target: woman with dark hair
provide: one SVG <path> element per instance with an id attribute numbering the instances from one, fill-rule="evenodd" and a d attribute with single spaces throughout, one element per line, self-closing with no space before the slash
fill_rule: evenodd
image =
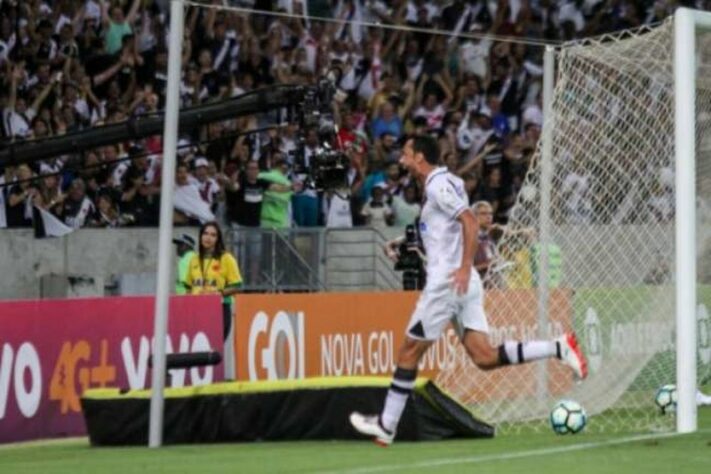
<path id="1" fill-rule="evenodd" d="M 130 214 L 125 214 L 120 212 L 116 204 L 113 194 L 107 190 L 103 190 L 98 193 L 96 200 L 95 211 L 89 222 L 89 226 L 94 227 L 114 228 L 131 225 L 134 221 L 134 217 Z"/>
<path id="2" fill-rule="evenodd" d="M 196 295 L 213 294 L 220 294 L 223 299 L 223 336 L 225 340 L 225 378 L 234 379 L 234 366 L 231 339 L 227 340 L 231 331 L 233 308 L 233 294 L 237 293 L 242 283 L 242 278 L 235 258 L 225 247 L 221 230 L 217 222 L 212 221 L 202 225 L 199 232 L 199 247 L 198 251 L 191 260 L 184 284 L 185 288 L 192 294 Z"/>

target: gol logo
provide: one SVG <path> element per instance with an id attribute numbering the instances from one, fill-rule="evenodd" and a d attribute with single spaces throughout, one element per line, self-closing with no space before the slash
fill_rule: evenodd
<path id="1" fill-rule="evenodd" d="M 264 311 L 259 311 L 254 317 L 250 327 L 248 343 L 248 368 L 250 380 L 269 380 L 303 378 L 305 374 L 304 312 L 288 313 L 284 311 L 278 311 L 272 319 Z"/>

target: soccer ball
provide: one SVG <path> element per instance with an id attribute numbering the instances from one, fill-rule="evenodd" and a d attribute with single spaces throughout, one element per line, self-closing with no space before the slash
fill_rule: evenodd
<path id="1" fill-rule="evenodd" d="M 585 410 L 578 402 L 570 400 L 560 400 L 552 409 L 550 415 L 550 422 L 553 429 L 557 434 L 575 434 L 583 430 L 587 422 L 587 416 Z"/>
<path id="2" fill-rule="evenodd" d="M 655 396 L 655 402 L 657 406 L 661 409 L 662 414 L 675 411 L 677 403 L 677 395 L 676 386 L 673 384 L 667 384 L 658 389 Z"/>
<path id="3" fill-rule="evenodd" d="M 527 202 L 531 202 L 535 200 L 537 192 L 535 186 L 528 184 L 525 185 L 520 188 L 520 195 L 523 201 Z"/>

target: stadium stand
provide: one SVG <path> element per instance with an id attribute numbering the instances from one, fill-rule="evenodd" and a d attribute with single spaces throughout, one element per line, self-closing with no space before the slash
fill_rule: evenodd
<path id="1" fill-rule="evenodd" d="M 496 222 L 505 223 L 533 154 L 541 130 L 542 42 L 556 43 L 661 21 L 681 4 L 709 10 L 710 1 L 542 1 L 338 0 L 330 1 L 214 0 L 201 3 L 291 14 L 285 17 L 241 13 L 233 10 L 187 7 L 180 108 L 231 98 L 260 87 L 281 83 L 312 84 L 332 66 L 344 71 L 339 86 L 348 96 L 337 109 L 341 143 L 350 155 L 350 200 L 302 188 L 291 197 L 290 226 L 348 227 L 380 222 L 383 226 L 402 225 L 418 208 L 420 189 L 396 164 L 404 134 L 432 133 L 439 138 L 443 163 L 465 179 L 472 203 L 483 199 L 492 203 Z M 4 143 L 34 140 L 128 120 L 163 109 L 166 89 L 168 2 L 164 0 L 10 0 L 0 4 L 0 103 Z M 27 166 L 1 166 L 0 227 L 32 226 L 34 205 L 48 211 L 70 227 L 156 226 L 158 218 L 162 137 L 153 137 L 105 146 L 81 154 L 60 156 Z M 201 199 L 222 222 L 258 226 L 244 202 L 259 201 L 263 190 L 246 170 L 248 161 L 256 161 L 265 173 L 285 158 L 290 167 L 297 129 L 293 126 L 235 137 L 235 133 L 274 124 L 274 114 L 263 114 L 206 125 L 199 132 L 181 138 L 180 155 L 183 164 L 178 193 Z M 595 197 L 572 169 L 570 202 L 578 209 L 594 208 Z M 435 28 L 456 33 L 489 33 L 510 38 L 507 42 L 410 32 L 406 28 Z M 318 18 L 402 26 L 398 31 L 322 21 Z M 198 223 L 189 206 L 175 211 L 175 224 L 188 225 Z M 654 196 L 658 219 L 667 219 L 664 203 Z M 287 169 L 291 181 L 302 180 Z M 37 178 L 54 172 L 58 178 Z M 313 145 L 307 132 L 307 148 Z"/>

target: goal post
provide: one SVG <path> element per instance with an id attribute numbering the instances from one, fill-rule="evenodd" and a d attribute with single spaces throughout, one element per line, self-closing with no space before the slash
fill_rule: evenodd
<path id="1" fill-rule="evenodd" d="M 674 27 L 675 160 L 676 164 L 676 321 L 677 328 L 676 343 L 677 392 L 678 396 L 677 432 L 694 432 L 697 428 L 697 417 L 695 400 L 696 382 L 696 246 L 695 242 L 696 236 L 696 179 L 696 159 L 695 155 L 696 143 L 696 28 L 701 16 L 688 9 L 682 8 L 676 11 Z"/>
<path id="2" fill-rule="evenodd" d="M 509 264 L 495 266 L 500 273 L 486 276 L 492 292 L 504 292 L 498 307 L 488 307 L 493 345 L 508 339 L 528 339 L 557 336 L 564 331 L 575 330 L 590 362 L 590 377 L 579 385 L 555 360 L 483 373 L 471 364 L 459 348 L 449 367 L 438 375 L 438 383 L 485 419 L 505 430 L 546 429 L 548 413 L 556 401 L 566 397 L 580 402 L 591 417 L 589 431 L 637 432 L 655 430 L 695 431 L 696 427 L 695 395 L 698 383 L 711 379 L 711 350 L 709 312 L 711 305 L 711 22 L 711 13 L 679 9 L 675 16 L 658 25 L 576 41 L 546 52 L 546 70 L 551 71 L 550 58 L 555 55 L 555 82 L 544 103 L 545 115 L 541 139 L 510 215 L 507 230 L 498 245 L 500 258 Z M 675 416 L 662 415 L 653 400 L 657 388 L 676 382 L 679 400 Z"/>
<path id="3" fill-rule="evenodd" d="M 165 118 L 163 141 L 162 174 L 159 229 L 157 276 L 157 285 L 155 303 L 153 342 L 154 340 L 148 439 L 150 448 L 160 448 L 163 444 L 164 412 L 164 394 L 166 374 L 166 337 L 168 329 L 171 274 L 173 219 L 173 202 L 179 120 L 182 44 L 184 28 L 184 0 L 171 0 L 170 6 L 169 55 Z"/>

